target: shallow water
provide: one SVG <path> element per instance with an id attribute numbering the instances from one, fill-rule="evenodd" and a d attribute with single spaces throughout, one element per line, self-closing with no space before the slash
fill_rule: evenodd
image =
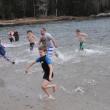
<path id="1" fill-rule="evenodd" d="M 109 61 L 110 55 L 110 37 L 109 39 L 110 31 L 110 18 L 106 18 L 104 19 L 91 20 L 77 21 L 66 21 L 54 22 L 43 24 L 29 25 L 9 27 L 0 27 L 1 32 L 0 35 L 3 43 L 6 48 L 8 55 L 16 60 L 16 65 L 12 65 L 0 57 L 0 86 L 1 91 L 0 92 L 0 96 L 3 100 L 2 99 L 0 103 L 0 107 L 4 110 L 8 109 L 9 110 L 15 109 L 22 110 L 32 109 L 35 110 L 39 109 L 40 110 L 66 110 L 71 107 L 72 110 L 110 110 L 110 91 L 109 87 L 110 83 L 110 77 L 109 73 L 110 69 L 110 59 Z M 29 72 L 34 74 L 27 75 L 23 73 L 27 65 L 38 57 L 38 53 L 37 46 L 33 53 L 29 51 L 29 44 L 26 39 L 26 31 L 31 29 L 36 35 L 39 40 L 39 33 L 41 27 L 46 27 L 49 32 L 55 37 L 58 43 L 59 47 L 57 51 L 60 57 L 54 59 L 55 82 L 59 85 L 59 90 L 55 95 L 56 99 L 55 101 L 45 100 L 42 99 L 43 96 L 40 88 L 40 84 L 42 80 L 42 70 L 39 65 L 33 66 Z M 78 47 L 78 42 L 75 36 L 75 29 L 81 29 L 81 31 L 85 32 L 89 35 L 85 47 L 86 48 L 84 52 L 79 52 Z M 20 41 L 16 43 L 10 44 L 7 38 L 7 34 L 9 30 L 10 30 L 15 28 L 19 32 L 20 36 Z"/>

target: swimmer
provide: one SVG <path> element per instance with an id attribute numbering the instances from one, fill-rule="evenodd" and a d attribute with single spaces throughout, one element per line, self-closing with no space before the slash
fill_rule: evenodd
<path id="1" fill-rule="evenodd" d="M 85 33 L 82 33 L 78 28 L 76 31 L 76 35 L 80 43 L 79 44 L 79 50 L 83 51 L 84 49 L 84 44 L 86 41 L 86 37 L 89 36 Z"/>
<path id="2" fill-rule="evenodd" d="M 30 44 L 30 51 L 33 51 L 36 41 L 36 37 L 31 30 L 28 30 L 27 33 L 27 38 Z"/>
<path id="3" fill-rule="evenodd" d="M 51 59 L 52 57 L 55 53 L 55 48 L 57 48 L 56 40 L 54 38 L 50 33 L 49 34 L 45 28 L 42 28 L 40 31 L 41 35 L 40 39 L 38 43 L 39 46 L 42 45 L 46 47 L 47 49 L 47 54 Z M 57 55 L 56 54 L 56 56 L 57 56 Z"/>

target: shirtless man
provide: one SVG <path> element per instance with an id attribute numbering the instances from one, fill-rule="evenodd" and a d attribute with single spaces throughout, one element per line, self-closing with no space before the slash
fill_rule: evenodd
<path id="1" fill-rule="evenodd" d="M 56 42 L 54 38 L 51 34 L 47 32 L 45 28 L 42 28 L 40 32 L 41 34 L 40 40 L 39 40 L 38 44 L 41 45 L 45 46 L 47 49 L 47 55 L 51 58 L 55 52 L 54 49 L 58 47 L 57 46 Z"/>
<path id="2" fill-rule="evenodd" d="M 80 32 L 80 30 L 78 28 L 76 31 L 76 35 L 80 43 L 79 46 L 79 48 L 81 51 L 84 50 L 84 42 L 86 41 L 86 37 L 89 36 L 85 33 Z"/>
<path id="3" fill-rule="evenodd" d="M 36 37 L 31 30 L 28 30 L 27 33 L 27 38 L 30 44 L 30 51 L 33 51 L 33 49 L 35 45 L 36 41 Z"/>

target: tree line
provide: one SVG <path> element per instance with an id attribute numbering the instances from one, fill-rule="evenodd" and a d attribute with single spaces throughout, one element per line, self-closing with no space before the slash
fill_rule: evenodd
<path id="1" fill-rule="evenodd" d="M 110 10 L 110 0 L 0 0 L 0 19 L 11 19 L 27 17 L 32 17 L 49 16 L 53 15 L 56 16 L 88 16 L 92 14 L 96 14 L 101 12 L 105 12 Z"/>

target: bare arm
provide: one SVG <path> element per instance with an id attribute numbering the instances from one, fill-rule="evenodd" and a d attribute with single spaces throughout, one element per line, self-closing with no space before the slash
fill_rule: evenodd
<path id="1" fill-rule="evenodd" d="M 58 47 L 55 39 L 53 38 L 52 37 L 52 41 L 56 49 Z"/>
<path id="2" fill-rule="evenodd" d="M 37 37 L 33 34 L 32 38 L 33 36 L 33 39 L 37 40 Z"/>
<path id="3" fill-rule="evenodd" d="M 36 63 L 35 61 L 33 62 L 26 68 L 25 73 L 28 73 L 29 69 Z"/>
<path id="4" fill-rule="evenodd" d="M 12 37 L 15 42 L 15 37 L 13 35 Z"/>
<path id="5" fill-rule="evenodd" d="M 49 77 L 50 82 L 52 80 L 52 76 L 53 68 L 52 64 L 51 64 L 48 65 L 50 70 Z"/>

